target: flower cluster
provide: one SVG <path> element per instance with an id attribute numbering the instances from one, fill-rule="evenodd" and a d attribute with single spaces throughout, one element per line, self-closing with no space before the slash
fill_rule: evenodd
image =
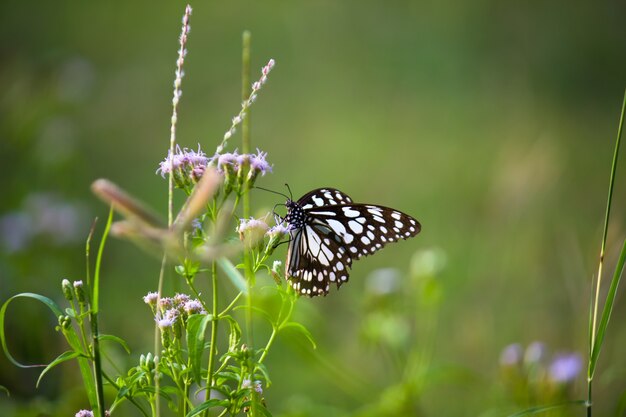
<path id="1" fill-rule="evenodd" d="M 168 156 L 161 162 L 156 172 L 164 178 L 171 172 L 173 175 L 176 187 L 189 190 L 197 183 L 202 176 L 209 162 L 209 159 L 199 146 L 197 151 L 190 150 L 186 148 L 180 148 L 178 144 L 174 153 L 168 152 Z"/>
<path id="2" fill-rule="evenodd" d="M 576 380 L 583 368 L 583 361 L 580 353 L 558 353 L 550 356 L 544 342 L 533 342 L 524 349 L 521 345 L 517 343 L 506 346 L 500 354 L 500 366 L 503 378 L 513 398 L 522 402 L 529 398 L 533 399 L 538 403 L 545 403 L 566 400 L 568 389 Z"/>
<path id="3" fill-rule="evenodd" d="M 175 152 L 170 154 L 161 162 L 156 172 L 165 178 L 168 174 L 173 173 L 175 186 L 189 192 L 200 179 L 208 166 L 213 166 L 224 178 L 224 188 L 226 196 L 234 190 L 240 192 L 250 189 L 254 184 L 259 174 L 263 176 L 267 173 L 272 171 L 272 166 L 266 161 L 267 153 L 257 149 L 257 153 L 247 154 L 239 154 L 236 150 L 231 153 L 216 154 L 210 158 L 198 147 L 197 151 L 191 150 L 177 146 Z"/>
<path id="4" fill-rule="evenodd" d="M 161 331 L 162 339 L 164 346 L 169 346 L 172 336 L 179 340 L 182 338 L 188 317 L 194 314 L 208 314 L 200 300 L 196 299 L 191 299 L 191 297 L 185 294 L 178 293 L 173 297 L 158 297 L 158 293 L 151 292 L 142 298 L 146 304 L 149 305 L 154 315 L 155 322 Z"/>
<path id="5" fill-rule="evenodd" d="M 262 151 L 257 148 L 257 154 L 239 154 L 236 149 L 233 153 L 214 154 L 209 163 L 215 166 L 220 174 L 224 175 L 224 185 L 225 193 L 228 194 L 233 190 L 240 191 L 250 189 L 254 184 L 259 174 L 263 176 L 267 173 L 272 171 L 272 166 L 266 161 L 267 153 Z"/>

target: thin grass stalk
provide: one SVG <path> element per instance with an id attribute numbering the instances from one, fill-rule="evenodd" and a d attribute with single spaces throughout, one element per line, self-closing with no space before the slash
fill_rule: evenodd
<path id="1" fill-rule="evenodd" d="M 96 389 L 96 396 L 98 404 L 98 416 L 105 417 L 105 408 L 103 388 L 101 360 L 101 355 L 99 343 L 98 314 L 99 314 L 99 286 L 100 272 L 104 248 L 111 227 L 114 211 L 112 206 L 109 211 L 109 214 L 97 254 L 93 280 L 93 286 L 91 289 L 91 307 L 90 318 L 92 338 L 92 342 L 94 359 L 94 373 Z"/>
<path id="2" fill-rule="evenodd" d="M 599 303 L 599 295 L 601 286 L 602 274 L 610 213 L 611 209 L 614 184 L 625 113 L 626 113 L 626 92 L 625 90 L 622 106 L 615 146 L 611 170 L 603 234 L 600 252 L 599 264 L 595 288 L 593 295 L 593 311 L 590 322 L 590 344 L 588 370 L 587 378 L 588 382 L 588 389 L 586 405 L 588 417 L 592 417 L 592 385 L 595 369 L 606 331 L 614 303 L 616 293 L 626 259 L 626 241 L 622 249 L 619 260 L 615 270 L 607 298 L 604 304 L 600 326 L 596 331 Z"/>
<path id="3" fill-rule="evenodd" d="M 176 143 L 177 107 L 181 96 L 181 92 L 180 88 L 182 84 L 184 59 L 186 54 L 186 48 L 187 36 L 190 30 L 189 21 L 192 10 L 190 5 L 186 5 L 180 39 L 180 46 L 176 69 L 176 77 L 174 83 L 174 89 L 172 103 L 172 110 L 169 147 L 170 163 L 168 179 L 168 227 L 172 226 L 174 215 L 173 201 L 174 185 L 174 172 L 173 159 Z M 154 339 L 155 363 L 155 373 L 154 377 L 155 391 L 155 408 L 156 416 L 160 417 L 160 397 L 159 393 L 160 387 L 158 368 L 160 359 L 158 353 L 160 348 L 159 326 L 155 323 Z M 167 257 L 164 252 L 162 259 L 159 277 L 157 296 L 157 307 L 161 297 L 167 261 Z"/>
<path id="4" fill-rule="evenodd" d="M 245 274 L 247 285 L 247 297 L 246 322 L 248 349 L 254 353 L 253 331 L 252 324 L 252 289 L 254 277 L 251 262 L 251 255 L 250 251 L 244 251 L 244 258 Z M 251 48 L 251 32 L 246 30 L 242 36 L 242 102 L 246 101 L 250 98 L 251 86 L 250 66 Z M 250 109 L 248 109 L 248 113 L 242 122 L 242 150 L 244 154 L 249 154 L 251 146 L 250 131 Z M 246 220 L 250 215 L 250 200 L 248 192 L 244 192 L 242 198 L 243 212 L 243 216 Z M 253 388 L 251 391 L 251 400 L 250 416 L 253 417 L 257 416 L 256 397 L 256 392 Z M 252 366 L 249 371 L 253 373 Z"/>
<path id="5" fill-rule="evenodd" d="M 217 262 L 213 261 L 211 264 L 212 288 L 212 313 L 213 317 L 211 323 L 211 335 L 210 348 L 207 373 L 207 387 L 205 399 L 208 401 L 210 398 L 211 388 L 215 383 L 214 370 L 215 358 L 217 353 L 217 349 L 216 345 L 217 341 L 218 321 L 218 292 L 217 269 Z M 209 415 L 209 409 L 204 415 Z"/>

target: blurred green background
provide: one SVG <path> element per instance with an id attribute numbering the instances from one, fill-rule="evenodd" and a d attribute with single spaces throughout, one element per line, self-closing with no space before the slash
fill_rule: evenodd
<path id="1" fill-rule="evenodd" d="M 595 273 L 611 158 L 626 75 L 626 5 L 623 1 L 475 2 L 435 1 L 238 1 L 194 3 L 179 118 L 178 143 L 212 153 L 240 106 L 241 31 L 252 31 L 254 77 L 270 57 L 277 63 L 252 110 L 252 143 L 267 152 L 275 171 L 257 184 L 283 192 L 286 181 L 297 196 L 320 186 L 338 187 L 358 201 L 376 203 L 404 210 L 422 221 L 422 234 L 355 264 L 349 284 L 325 299 L 301 299 L 297 317 L 310 328 L 319 346 L 315 353 L 295 336 L 282 336 L 267 361 L 274 384 L 264 393 L 274 415 L 366 415 L 376 409 L 379 415 L 502 415 L 522 408 L 508 393 L 499 362 L 501 349 L 512 343 L 544 342 L 551 352 L 587 352 L 587 327 L 591 276 Z M 10 2 L 0 4 L 0 191 L 0 302 L 18 292 L 31 291 L 61 299 L 60 279 L 84 279 L 84 242 L 93 216 L 105 217 L 107 208 L 93 197 L 88 187 L 95 178 L 108 177 L 166 215 L 166 182 L 154 173 L 168 147 L 174 67 L 184 2 L 127 2 L 100 4 L 74 1 Z M 107 248 L 103 273 L 102 330 L 127 339 L 134 352 L 130 360 L 119 353 L 120 363 L 132 363 L 151 346 L 152 322 L 141 297 L 156 288 L 160 263 L 126 241 L 111 240 Z M 394 404 L 402 367 L 365 330 L 372 313 L 365 276 L 382 267 L 396 267 L 402 308 L 393 316 L 408 323 L 410 338 L 400 350 L 430 348 L 419 389 L 409 390 L 410 409 L 380 411 L 387 400 Z M 38 391 L 34 388 L 37 372 L 14 368 L 0 356 L 0 384 L 12 389 L 9 400 L 0 392 L 0 411 L 5 415 L 70 415 L 84 405 L 73 364 L 52 371 Z M 56 321 L 42 306 L 26 301 L 13 307 L 7 330 L 16 358 L 41 363 L 64 351 L 63 343 L 52 329 Z M 597 375 L 595 399 L 599 415 L 614 414 L 626 389 L 626 340 L 624 291 L 620 291 Z M 408 283 L 411 259 L 434 251 L 440 264 L 435 277 L 440 299 L 426 308 Z M 626 175 L 618 171 L 606 271 L 609 275 L 625 234 Z M 260 214 L 282 200 L 271 193 L 254 192 L 254 203 Z M 584 398 L 586 387 L 581 371 L 567 398 Z"/>

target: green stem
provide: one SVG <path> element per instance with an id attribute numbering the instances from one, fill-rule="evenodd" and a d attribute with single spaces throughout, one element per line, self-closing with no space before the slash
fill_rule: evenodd
<path id="1" fill-rule="evenodd" d="M 108 219 L 101 240 L 96 259 L 93 286 L 91 289 L 91 311 L 90 316 L 94 366 L 94 373 L 99 417 L 105 417 L 105 405 L 104 398 L 102 377 L 101 358 L 99 342 L 98 316 L 99 312 L 99 282 L 101 265 L 105 245 L 111 227 L 113 216 L 113 207 L 111 207 L 109 213 Z"/>
<path id="2" fill-rule="evenodd" d="M 278 332 L 277 331 L 276 327 L 272 327 L 272 332 L 265 347 L 261 356 L 258 361 L 259 364 L 263 362 L 270 348 L 273 343 Z"/>
<path id="3" fill-rule="evenodd" d="M 622 106 L 620 119 L 612 162 L 604 224 L 598 271 L 593 299 L 593 311 L 591 319 L 589 337 L 590 335 L 590 346 L 588 372 L 588 396 L 586 402 L 587 412 L 587 416 L 591 417 L 592 413 L 592 388 L 593 376 L 599 350 L 596 346 L 597 330 L 596 331 L 599 303 L 599 296 L 601 285 L 602 273 L 608 229 L 616 171 L 622 132 L 626 110 L 626 92 L 625 90 Z M 619 278 L 621 270 L 618 276 L 613 278 L 612 287 L 614 282 L 619 282 Z M 605 329 L 601 325 L 602 337 Z M 612 299 L 609 308 L 611 310 L 613 301 Z M 608 323 L 608 318 L 604 325 L 605 327 Z"/>
<path id="4" fill-rule="evenodd" d="M 217 264 L 214 260 L 211 265 L 213 298 L 212 311 L 213 318 L 211 324 L 211 337 L 209 358 L 207 374 L 207 383 L 206 400 L 210 400 L 210 395 L 211 387 L 215 384 L 213 369 L 217 352 L 216 341 L 217 343 L 218 320 L 218 305 Z"/>

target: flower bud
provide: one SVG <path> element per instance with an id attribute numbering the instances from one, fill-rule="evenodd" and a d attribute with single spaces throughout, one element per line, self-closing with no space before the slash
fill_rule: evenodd
<path id="1" fill-rule="evenodd" d="M 72 301 L 74 297 L 73 296 L 73 291 L 72 286 L 69 280 L 63 278 L 62 283 L 62 289 L 64 296 L 68 301 Z"/>
<path id="2" fill-rule="evenodd" d="M 85 305 L 86 303 L 86 295 L 82 280 L 78 280 L 80 281 L 74 281 L 73 284 L 75 294 L 78 301 L 80 305 Z"/>

